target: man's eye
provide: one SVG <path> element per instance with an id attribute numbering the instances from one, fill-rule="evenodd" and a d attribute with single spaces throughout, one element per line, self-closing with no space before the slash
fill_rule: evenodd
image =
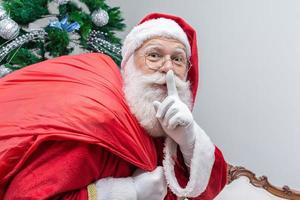
<path id="1" fill-rule="evenodd" d="M 182 58 L 180 57 L 176 57 L 172 60 L 180 62 L 182 61 Z"/>
<path id="2" fill-rule="evenodd" d="M 158 53 L 151 53 L 147 56 L 153 57 L 151 58 L 156 58 L 161 57 Z"/>
<path id="3" fill-rule="evenodd" d="M 173 57 L 172 59 L 174 62 L 179 64 L 184 63 L 184 58 L 180 56 L 175 56 L 177 57 Z"/>
<path id="4" fill-rule="evenodd" d="M 156 53 L 151 53 L 147 54 L 147 59 L 154 61 L 159 60 L 162 56 L 160 54 Z"/>

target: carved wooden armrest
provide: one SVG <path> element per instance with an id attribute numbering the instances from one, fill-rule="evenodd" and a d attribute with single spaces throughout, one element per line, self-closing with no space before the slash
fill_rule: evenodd
<path id="1" fill-rule="evenodd" d="M 227 184 L 228 184 L 242 176 L 246 176 L 249 180 L 252 185 L 256 187 L 262 188 L 274 195 L 281 198 L 293 200 L 300 200 L 300 191 L 298 191 L 291 189 L 287 186 L 283 186 L 282 188 L 274 186 L 273 185 L 269 183 L 268 179 L 266 176 L 262 176 L 257 178 L 255 174 L 249 170 L 243 167 L 239 166 L 233 166 L 229 164 L 228 163 L 228 167 Z"/>

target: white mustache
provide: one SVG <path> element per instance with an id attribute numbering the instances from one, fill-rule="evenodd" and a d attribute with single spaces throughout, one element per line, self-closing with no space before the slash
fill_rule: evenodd
<path id="1" fill-rule="evenodd" d="M 150 86 L 154 84 L 157 84 L 162 85 L 166 84 L 166 74 L 163 74 L 159 72 L 156 72 L 152 74 L 142 75 L 141 76 L 141 81 L 145 84 L 146 84 Z M 177 88 L 181 88 L 187 85 L 188 83 L 185 81 L 181 80 L 178 76 L 174 75 L 175 83 Z"/>

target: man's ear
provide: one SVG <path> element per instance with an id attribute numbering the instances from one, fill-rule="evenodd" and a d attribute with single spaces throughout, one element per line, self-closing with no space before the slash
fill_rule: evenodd
<path id="1" fill-rule="evenodd" d="M 184 77 L 184 81 L 188 81 L 188 74 L 189 70 L 188 69 L 185 73 Z"/>

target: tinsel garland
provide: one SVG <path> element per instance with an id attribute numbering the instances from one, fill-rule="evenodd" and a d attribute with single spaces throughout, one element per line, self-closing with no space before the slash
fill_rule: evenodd
<path id="1" fill-rule="evenodd" d="M 105 37 L 108 35 L 104 33 L 99 31 L 92 31 L 88 39 L 88 40 L 87 44 L 94 50 L 98 52 L 106 54 L 112 57 L 119 66 L 120 64 L 122 59 L 121 52 L 121 47 L 122 46 L 113 44 L 106 40 Z"/>

